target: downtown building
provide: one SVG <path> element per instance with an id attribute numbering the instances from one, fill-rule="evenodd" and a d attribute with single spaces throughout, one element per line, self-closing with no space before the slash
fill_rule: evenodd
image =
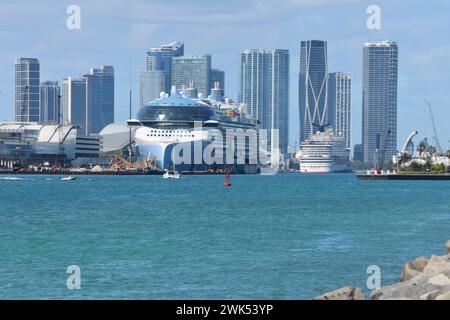
<path id="1" fill-rule="evenodd" d="M 163 45 L 155 48 L 151 48 L 147 53 L 147 70 L 140 73 L 140 106 L 141 106 L 160 97 L 160 92 L 170 92 L 172 84 L 172 58 L 184 55 L 184 44 L 179 42 L 174 42 L 167 45 Z"/>
<path id="2" fill-rule="evenodd" d="M 202 94 L 204 98 L 208 97 L 210 95 L 212 86 L 211 81 L 211 66 L 212 60 L 211 55 L 208 54 L 204 55 L 196 55 L 176 57 L 172 58 L 172 85 L 177 87 L 177 89 L 182 89 L 194 87 L 197 90 L 198 94 Z"/>
<path id="3" fill-rule="evenodd" d="M 300 143 L 310 138 L 312 134 L 318 131 L 324 131 L 330 124 L 330 117 L 328 107 L 328 65 L 327 42 L 318 40 L 309 40 L 307 41 L 301 41 L 300 52 L 299 89 L 299 105 L 300 127 Z"/>
<path id="4" fill-rule="evenodd" d="M 14 106 L 14 118 L 16 122 L 34 122 L 39 123 L 41 114 L 40 109 L 40 64 L 38 59 L 32 58 L 24 58 L 16 58 L 15 65 L 15 83 Z"/>
<path id="5" fill-rule="evenodd" d="M 398 71 L 398 46 L 396 42 L 390 41 L 369 41 L 364 44 L 363 51 L 363 90 L 362 94 L 363 98 L 362 115 L 362 142 L 364 161 L 367 165 L 374 166 L 382 162 L 386 165 L 397 151 L 397 93 Z"/>
<path id="6" fill-rule="evenodd" d="M 114 122 L 114 68 L 111 66 L 99 66 L 101 67 L 91 69 L 90 72 L 78 78 L 68 78 L 63 80 L 62 89 L 62 100 L 61 104 L 63 117 L 63 123 L 68 123 L 81 127 L 85 135 L 98 134 L 106 126 Z"/>
<path id="7" fill-rule="evenodd" d="M 352 112 L 352 77 L 350 73 L 339 72 L 329 73 L 328 86 L 328 103 L 329 123 L 333 129 L 336 135 L 342 135 L 346 143 L 346 148 L 351 149 L 351 138 L 352 130 L 351 132 Z"/>
<path id="8" fill-rule="evenodd" d="M 279 146 L 281 153 L 286 154 L 288 146 L 289 104 L 289 51 L 278 49 L 268 51 L 255 49 L 250 50 L 246 50 L 240 55 L 239 86 L 239 93 L 238 101 L 246 105 L 247 112 L 255 117 L 260 123 L 261 129 L 267 129 L 268 133 L 269 145 L 272 146 L 271 138 L 273 129 L 279 130 Z"/>
<path id="9" fill-rule="evenodd" d="M 59 124 L 61 121 L 61 111 L 60 107 L 61 99 L 61 89 L 57 81 L 45 81 L 40 83 L 40 124 Z"/>

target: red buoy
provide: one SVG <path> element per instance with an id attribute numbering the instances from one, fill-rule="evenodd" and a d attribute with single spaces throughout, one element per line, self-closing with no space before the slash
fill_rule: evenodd
<path id="1" fill-rule="evenodd" d="M 226 172 L 226 182 L 225 180 L 224 185 L 225 187 L 229 187 L 231 186 L 230 179 L 231 170 L 229 169 L 227 169 Z"/>

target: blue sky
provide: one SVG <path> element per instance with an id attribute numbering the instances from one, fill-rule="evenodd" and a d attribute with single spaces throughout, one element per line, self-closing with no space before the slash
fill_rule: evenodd
<path id="1" fill-rule="evenodd" d="M 448 148 L 450 109 L 450 2 L 438 0 L 423 1 L 329 0 L 232 0 L 217 2 L 208 1 L 128 0 L 15 1 L 0 0 L 0 120 L 12 120 L 13 114 L 14 58 L 20 56 L 39 58 L 41 63 L 41 80 L 60 80 L 68 76 L 76 76 L 99 64 L 113 64 L 116 71 L 116 123 L 128 118 L 129 65 L 131 61 L 135 111 L 138 100 L 138 72 L 145 69 L 146 49 L 176 40 L 184 42 L 186 54 L 210 53 L 213 57 L 213 66 L 226 71 L 226 93 L 231 97 L 237 96 L 238 62 L 239 52 L 249 48 L 274 48 L 289 49 L 291 54 L 290 131 L 290 142 L 295 143 L 298 135 L 298 103 L 297 98 L 299 46 L 301 40 L 316 39 L 328 41 L 330 71 L 344 71 L 353 73 L 353 143 L 361 141 L 361 104 L 362 44 L 369 39 L 385 39 L 399 41 L 399 91 L 398 98 L 399 148 L 412 129 L 417 129 L 420 136 L 433 137 L 430 119 L 425 110 L 424 98 L 432 102 L 442 145 Z M 81 8 L 81 30 L 66 29 L 66 8 L 73 3 Z M 372 4 L 380 6 L 382 30 L 367 30 L 367 7 Z"/>

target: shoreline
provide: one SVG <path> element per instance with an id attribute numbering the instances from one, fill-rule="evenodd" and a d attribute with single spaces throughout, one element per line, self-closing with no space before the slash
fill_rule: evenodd
<path id="1" fill-rule="evenodd" d="M 365 296 L 363 289 L 355 286 L 348 286 L 324 294 L 316 297 L 312 300 L 450 300 L 450 240 L 446 242 L 445 255 L 441 256 L 432 255 L 431 258 L 419 257 L 413 261 L 404 263 L 402 271 L 399 278 L 399 282 L 376 289 L 372 290 L 368 297 Z"/>

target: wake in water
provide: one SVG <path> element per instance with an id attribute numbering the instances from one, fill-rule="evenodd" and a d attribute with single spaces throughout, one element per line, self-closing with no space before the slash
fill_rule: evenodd
<path id="1" fill-rule="evenodd" d="M 25 180 L 24 178 L 14 177 L 0 177 L 0 180 Z"/>

